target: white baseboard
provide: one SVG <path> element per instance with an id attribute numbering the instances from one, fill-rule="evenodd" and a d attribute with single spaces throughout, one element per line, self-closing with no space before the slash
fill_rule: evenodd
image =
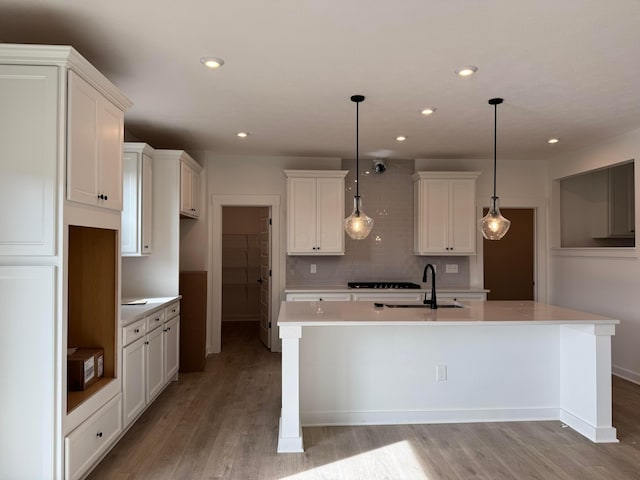
<path id="1" fill-rule="evenodd" d="M 481 409 L 459 410 L 405 411 L 363 411 L 319 412 L 301 412 L 301 422 L 304 427 L 321 426 L 370 425 L 416 424 L 468 423 L 489 422 L 534 421 L 561 421 L 579 433 L 596 443 L 618 443 L 616 428 L 612 427 L 596 427 L 560 408 L 514 408 L 512 409 Z"/>
<path id="2" fill-rule="evenodd" d="M 516 409 L 486 409 L 452 410 L 402 411 L 364 411 L 318 412 L 301 412 L 301 422 L 303 426 L 371 425 L 415 424 L 460 423 L 489 422 L 560 420 L 560 408 L 518 408 Z"/>
<path id="3" fill-rule="evenodd" d="M 612 374 L 624 379 L 634 383 L 640 385 L 640 373 L 635 372 L 615 365 L 612 365 Z"/>
<path id="4" fill-rule="evenodd" d="M 561 410 L 560 415 L 560 420 L 576 431 L 595 443 L 618 443 L 617 432 L 614 427 L 595 427 L 590 424 L 566 411 Z"/>

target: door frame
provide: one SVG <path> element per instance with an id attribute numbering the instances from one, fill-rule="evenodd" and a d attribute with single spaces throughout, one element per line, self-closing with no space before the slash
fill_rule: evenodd
<path id="1" fill-rule="evenodd" d="M 222 208 L 234 206 L 257 207 L 269 207 L 272 222 L 271 229 L 271 267 L 272 271 L 271 292 L 271 351 L 280 351 L 278 329 L 275 324 L 279 312 L 280 302 L 281 280 L 280 229 L 280 195 L 212 195 L 209 226 L 209 236 L 211 240 L 209 248 L 209 278 L 208 301 L 211 306 L 211 315 L 208 327 L 207 350 L 208 354 L 221 352 L 222 304 Z"/>
<path id="2" fill-rule="evenodd" d="M 548 293 L 547 246 L 548 242 L 547 229 L 548 207 L 546 199 L 508 197 L 500 197 L 500 207 L 505 209 L 510 208 L 525 208 L 534 210 L 534 251 L 534 279 L 535 283 L 534 294 L 534 301 L 548 303 Z M 484 273 L 483 262 L 484 254 L 481 230 L 477 229 L 476 246 L 476 255 L 470 258 L 470 278 L 472 287 L 484 288 Z M 489 208 L 489 198 L 476 198 L 476 218 L 480 220 L 483 216 L 483 208 Z"/>

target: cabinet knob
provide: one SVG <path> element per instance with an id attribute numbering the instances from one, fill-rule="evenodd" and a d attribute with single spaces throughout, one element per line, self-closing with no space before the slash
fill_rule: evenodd
<path id="1" fill-rule="evenodd" d="M 148 245 L 144 245 L 144 249 L 148 249 L 150 247 Z"/>
<path id="2" fill-rule="evenodd" d="M 99 432 L 97 432 L 96 436 L 100 438 L 102 438 L 103 434 L 100 430 Z"/>
<path id="3" fill-rule="evenodd" d="M 134 333 L 139 333 L 140 331 L 137 327 L 134 331 Z"/>
<path id="4" fill-rule="evenodd" d="M 104 199 L 104 195 L 100 194 L 97 195 L 98 199 Z"/>
<path id="5" fill-rule="evenodd" d="M 106 195 L 102 196 L 104 197 L 104 200 L 108 200 L 108 196 Z"/>
<path id="6" fill-rule="evenodd" d="M 145 341 L 144 343 L 145 345 L 149 345 L 149 341 Z"/>

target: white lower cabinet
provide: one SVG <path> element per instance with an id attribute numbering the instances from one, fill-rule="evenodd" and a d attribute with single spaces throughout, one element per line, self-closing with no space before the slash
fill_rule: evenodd
<path id="1" fill-rule="evenodd" d="M 179 354 L 180 302 L 176 301 L 147 315 L 132 322 L 123 328 L 123 402 L 123 417 L 124 429 L 128 428 L 165 388 L 170 381 L 177 380 L 179 367 Z"/>
<path id="2" fill-rule="evenodd" d="M 440 299 L 448 299 L 456 301 L 470 301 L 474 300 L 487 301 L 487 292 L 437 292 L 437 297 Z"/>
<path id="3" fill-rule="evenodd" d="M 338 293 L 334 292 L 330 293 L 318 292 L 292 293 L 286 293 L 286 301 L 363 301 L 382 302 L 389 301 L 394 302 L 403 301 L 410 302 L 423 301 L 425 294 L 424 290 L 404 291 L 390 291 L 377 291 L 346 293 Z M 476 300 L 481 300 L 486 301 L 487 297 L 486 291 L 468 291 L 464 290 L 458 291 L 451 290 L 449 291 L 437 291 L 437 298 L 457 301 Z M 430 298 L 430 292 L 427 292 L 427 298 Z"/>
<path id="4" fill-rule="evenodd" d="M 372 301 L 376 302 L 394 301 L 392 302 L 402 301 L 413 302 L 422 300 L 425 294 L 421 292 L 385 293 L 371 292 L 373 293 L 353 293 L 353 301 Z"/>
<path id="5" fill-rule="evenodd" d="M 163 330 L 164 336 L 164 362 L 165 382 L 168 382 L 174 379 L 179 369 L 179 321 L 180 317 L 176 317 L 168 321 L 167 321 Z"/>
<path id="6" fill-rule="evenodd" d="M 147 369 L 146 388 L 148 401 L 153 400 L 162 390 L 165 384 L 164 365 L 164 342 L 163 329 L 159 327 L 148 333 L 145 343 L 145 356 Z"/>
<path id="7" fill-rule="evenodd" d="M 286 293 L 286 301 L 351 301 L 351 294 L 347 293 Z"/>
<path id="8" fill-rule="evenodd" d="M 128 426 L 145 408 L 146 404 L 146 374 L 145 355 L 146 351 L 145 338 L 141 338 L 123 348 L 123 371 L 124 427 Z"/>
<path id="9" fill-rule="evenodd" d="M 73 431 L 65 439 L 65 476 L 67 480 L 74 480 L 82 477 L 86 472 L 108 449 L 122 431 L 122 395 L 117 395 L 99 410 Z"/>

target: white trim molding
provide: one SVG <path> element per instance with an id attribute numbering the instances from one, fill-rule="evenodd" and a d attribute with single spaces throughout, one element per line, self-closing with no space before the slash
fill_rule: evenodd
<path id="1" fill-rule="evenodd" d="M 272 240 L 271 253 L 272 275 L 271 298 L 271 351 L 280 351 L 281 347 L 276 321 L 284 289 L 282 282 L 283 261 L 281 254 L 280 241 L 280 230 L 281 216 L 280 207 L 281 199 L 279 195 L 219 195 L 211 194 L 209 232 L 210 243 L 209 250 L 210 267 L 208 277 L 208 303 L 212 306 L 210 318 L 207 327 L 208 336 L 207 341 L 207 354 L 219 353 L 221 349 L 222 299 L 222 207 L 227 206 L 270 207 L 270 212 L 272 223 L 271 236 Z"/>

